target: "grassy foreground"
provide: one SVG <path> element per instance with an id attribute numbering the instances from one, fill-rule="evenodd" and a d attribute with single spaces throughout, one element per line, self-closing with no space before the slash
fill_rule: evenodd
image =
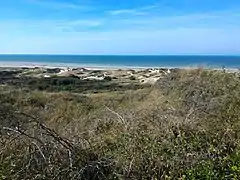
<path id="1" fill-rule="evenodd" d="M 33 90 L 30 85 L 18 89 L 10 83 L 0 87 L 0 180 L 7 179 L 71 179 L 90 180 L 113 179 L 213 179 L 240 179 L 240 75 L 236 73 L 224 73 L 219 71 L 197 70 L 184 70 L 174 72 L 161 79 L 153 87 L 147 86 L 139 88 L 127 88 L 106 92 L 84 94 L 76 92 L 56 91 L 56 83 L 53 91 L 43 89 Z"/>

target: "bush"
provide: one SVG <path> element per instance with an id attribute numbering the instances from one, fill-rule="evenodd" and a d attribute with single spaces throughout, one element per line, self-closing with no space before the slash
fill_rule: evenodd
<path id="1" fill-rule="evenodd" d="M 1 105 L 0 110 L 0 179 L 118 179 L 240 179 L 240 143 L 240 126 L 239 101 L 240 95 L 239 78 L 233 74 L 205 70 L 183 71 L 178 70 L 159 80 L 155 87 L 146 88 L 138 84 L 125 85 L 112 83 L 105 81 L 86 81 L 76 78 L 67 78 L 67 82 L 72 82 L 73 84 L 65 82 L 65 78 L 56 78 L 52 81 L 40 79 L 16 79 L 12 81 L 33 85 L 32 90 L 38 84 L 50 91 L 55 88 L 55 93 L 41 92 L 35 91 L 11 90 L 11 87 L 1 89 L 0 98 Z M 70 92 L 56 93 L 57 88 L 74 90 L 78 87 L 80 93 L 90 89 L 94 91 L 107 90 L 112 92 L 95 94 L 89 93 L 85 96 Z M 113 92 L 119 89 L 124 90 L 135 89 L 135 91 L 129 91 Z"/>
<path id="2" fill-rule="evenodd" d="M 132 76 L 131 75 L 130 80 L 134 81 L 135 79 L 136 81 L 136 77 Z"/>
<path id="3" fill-rule="evenodd" d="M 104 76 L 104 80 L 109 81 L 113 80 L 112 79 L 110 76 L 106 76 L 105 78 Z"/>

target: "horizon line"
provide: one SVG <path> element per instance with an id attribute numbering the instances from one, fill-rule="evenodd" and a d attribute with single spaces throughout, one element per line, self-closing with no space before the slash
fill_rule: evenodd
<path id="1" fill-rule="evenodd" d="M 53 54 L 55 53 L 47 54 L 27 53 L 9 54 L 10 53 L 2 54 L 0 52 L 0 56 L 227 56 L 236 57 L 240 57 L 240 54 L 71 54 L 65 53 L 61 54 Z"/>

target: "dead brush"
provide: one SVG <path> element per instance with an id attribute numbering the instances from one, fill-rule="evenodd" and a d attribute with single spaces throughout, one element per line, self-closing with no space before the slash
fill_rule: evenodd
<path id="1" fill-rule="evenodd" d="M 107 179 L 112 173 L 112 167 L 114 167 L 114 161 L 106 158 L 102 158 L 95 154 L 93 150 L 89 149 L 83 149 L 80 144 L 74 143 L 56 133 L 53 129 L 48 128 L 42 121 L 32 116 L 22 113 L 15 112 L 11 111 L 11 116 L 21 117 L 22 119 L 15 118 L 14 120 L 17 126 L 10 122 L 7 124 L 2 124 L 1 129 L 1 149 L 0 147 L 1 162 L 4 167 L 0 166 L 4 171 L 2 176 L 5 178 L 14 179 L 89 179 Z M 4 119 L 7 118 L 11 118 L 5 115 Z M 2 112 L 1 110 L 1 115 L 8 111 Z"/>

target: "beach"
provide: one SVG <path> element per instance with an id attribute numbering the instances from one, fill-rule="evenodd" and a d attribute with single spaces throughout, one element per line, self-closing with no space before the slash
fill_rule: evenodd
<path id="1" fill-rule="evenodd" d="M 72 63 L 58 63 L 46 62 L 48 63 L 42 62 L 30 62 L 6 61 L 0 61 L 0 67 L 16 67 L 14 68 L 21 67 L 32 68 L 36 67 L 45 68 L 68 68 L 66 67 L 73 68 L 84 68 L 94 70 L 102 70 L 111 69 L 109 70 L 118 69 L 142 69 L 153 68 L 157 68 L 152 66 L 148 66 L 144 67 L 138 66 L 133 66 L 115 65 L 108 65 L 94 64 L 90 64 Z M 163 67 L 166 68 L 172 68 L 170 67 Z"/>

